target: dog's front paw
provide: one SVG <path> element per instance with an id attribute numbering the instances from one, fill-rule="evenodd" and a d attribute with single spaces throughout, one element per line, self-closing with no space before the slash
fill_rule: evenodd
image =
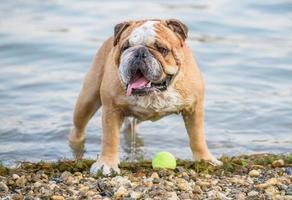
<path id="1" fill-rule="evenodd" d="M 115 174 L 119 174 L 120 173 L 120 169 L 118 168 L 118 164 L 112 164 L 112 165 L 107 162 L 104 161 L 99 159 L 94 163 L 92 165 L 90 169 L 90 174 L 94 176 L 101 174 L 106 176 Z"/>
<path id="2" fill-rule="evenodd" d="M 216 159 L 213 155 L 209 154 L 206 156 L 197 156 L 199 155 L 194 156 L 194 160 L 197 161 L 204 160 L 210 163 L 211 165 L 216 166 L 222 166 L 223 164 L 220 160 Z"/>
<path id="3" fill-rule="evenodd" d="M 211 160 L 208 160 L 211 165 L 216 166 L 222 166 L 223 164 L 221 161 L 213 157 Z"/>

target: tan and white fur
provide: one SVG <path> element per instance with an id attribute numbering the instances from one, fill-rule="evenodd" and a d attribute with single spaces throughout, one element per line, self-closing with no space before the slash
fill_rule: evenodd
<path id="1" fill-rule="evenodd" d="M 119 172 L 119 143 L 120 129 L 123 122 L 127 117 L 132 117 L 136 118 L 140 121 L 150 120 L 154 121 L 158 120 L 162 117 L 171 114 L 182 114 L 186 129 L 189 136 L 190 145 L 193 155 L 193 160 L 208 160 L 216 164 L 221 164 L 209 152 L 206 144 L 204 130 L 204 85 L 202 77 L 191 51 L 187 46 L 186 41 L 188 29 L 182 22 L 174 19 L 169 20 L 143 20 L 126 22 L 116 25 L 114 36 L 105 41 L 97 53 L 95 57 L 92 65 L 84 79 L 84 83 L 76 103 L 73 120 L 74 126 L 69 136 L 70 145 L 77 154 L 79 158 L 82 156 L 82 150 L 85 138 L 86 125 L 95 112 L 102 106 L 102 141 L 101 154 L 97 160 L 92 166 L 90 172 L 95 175 L 99 170 L 104 174 L 108 174 L 112 171 Z M 151 87 L 150 92 L 142 96 L 134 94 L 135 90 L 130 90 L 129 94 L 126 92 L 133 80 L 133 76 L 137 76 L 137 70 L 150 82 L 146 87 Z M 160 90 L 155 88 L 155 84 L 161 84 L 167 77 L 171 77 L 171 82 L 168 83 L 166 90 Z M 138 58 L 143 60 L 143 67 L 139 66 L 135 63 Z"/>

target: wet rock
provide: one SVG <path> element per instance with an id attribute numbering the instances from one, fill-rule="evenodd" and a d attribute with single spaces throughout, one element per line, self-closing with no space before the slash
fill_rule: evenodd
<path id="1" fill-rule="evenodd" d="M 6 194 L 9 190 L 8 186 L 4 183 L 2 182 L 0 182 L 0 194 Z"/>
<path id="2" fill-rule="evenodd" d="M 31 196 L 27 196 L 23 199 L 26 200 L 35 200 L 37 199 Z"/>
<path id="3" fill-rule="evenodd" d="M 117 176 L 115 177 L 113 177 L 111 181 L 111 185 L 112 185 L 118 188 L 118 187 L 123 186 L 129 188 L 127 187 L 131 187 L 131 183 L 127 177 Z"/>
<path id="4" fill-rule="evenodd" d="M 279 194 L 279 192 L 276 187 L 272 186 L 269 186 L 269 187 L 265 189 L 265 193 L 266 193 L 271 197 L 273 197 L 277 194 Z"/>
<path id="5" fill-rule="evenodd" d="M 13 180 L 16 180 L 20 178 L 21 177 L 17 174 L 13 174 L 12 177 Z"/>
<path id="6" fill-rule="evenodd" d="M 286 190 L 285 193 L 287 195 L 292 195 L 292 185 L 289 185 Z"/>
<path id="7" fill-rule="evenodd" d="M 260 174 L 261 173 L 257 170 L 252 170 L 249 172 L 249 176 L 252 177 L 258 177 Z"/>
<path id="8" fill-rule="evenodd" d="M 152 178 L 155 179 L 153 178 L 159 179 L 160 178 L 157 172 L 153 172 L 151 176 L 151 178 Z"/>
<path id="9" fill-rule="evenodd" d="M 182 193 L 181 193 L 179 198 L 183 200 L 186 199 L 184 200 L 189 199 L 193 199 L 191 197 L 192 195 L 188 193 L 184 192 Z"/>
<path id="10" fill-rule="evenodd" d="M 187 191 L 191 190 L 190 184 L 185 180 L 181 178 L 178 178 L 177 181 L 177 186 L 179 189 L 179 190 L 183 191 Z"/>
<path id="11" fill-rule="evenodd" d="M 48 176 L 46 174 L 42 173 L 41 175 L 41 179 L 44 180 L 48 180 Z"/>
<path id="12" fill-rule="evenodd" d="M 154 183 L 152 184 L 160 184 L 160 180 L 158 178 L 154 178 L 152 182 Z"/>
<path id="13" fill-rule="evenodd" d="M 274 167 L 282 167 L 286 164 L 285 163 L 283 159 L 280 159 L 275 161 L 272 163 L 273 168 Z"/>
<path id="14" fill-rule="evenodd" d="M 15 185 L 16 183 L 16 186 L 20 187 L 24 187 L 26 185 L 27 181 L 27 180 L 24 175 L 22 176 L 16 180 Z"/>
<path id="15" fill-rule="evenodd" d="M 185 170 L 183 167 L 176 167 L 175 170 L 175 172 L 181 173 L 186 171 Z"/>
<path id="16" fill-rule="evenodd" d="M 288 175 L 292 175 L 292 167 L 289 167 L 285 169 L 285 173 Z"/>
<path id="17" fill-rule="evenodd" d="M 72 177 L 72 174 L 70 172 L 66 171 L 62 173 L 60 178 L 65 182 L 67 182 L 67 179 L 70 177 Z"/>
<path id="18" fill-rule="evenodd" d="M 115 198 L 120 198 L 126 196 L 127 192 L 127 189 L 124 187 L 122 186 L 118 188 L 118 189 L 114 194 Z"/>
<path id="19" fill-rule="evenodd" d="M 178 196 L 177 196 L 176 192 L 169 192 L 165 195 L 167 196 L 167 200 L 179 200 Z"/>
<path id="20" fill-rule="evenodd" d="M 202 181 L 197 181 L 196 184 L 202 187 L 210 187 L 211 183 L 210 182 Z"/>
<path id="21" fill-rule="evenodd" d="M 48 187 L 50 186 L 45 185 L 47 186 L 41 187 L 39 191 L 42 196 L 44 197 L 48 197 L 52 195 L 53 195 L 53 191 Z"/>
<path id="22" fill-rule="evenodd" d="M 143 193 L 141 192 L 137 192 L 133 191 L 130 193 L 130 197 L 134 199 L 140 199 L 143 195 Z"/>
<path id="23" fill-rule="evenodd" d="M 11 196 L 11 200 L 23 200 L 23 195 L 21 194 L 14 194 Z"/>
<path id="24" fill-rule="evenodd" d="M 97 194 L 95 191 L 90 190 L 87 192 L 86 193 L 84 196 L 88 197 L 92 197 Z"/>
<path id="25" fill-rule="evenodd" d="M 33 184 L 34 188 L 38 188 L 42 186 L 42 184 L 39 180 L 38 182 L 36 182 Z"/>
<path id="26" fill-rule="evenodd" d="M 226 197 L 226 195 L 224 193 L 217 191 L 212 190 L 207 193 L 208 198 L 212 199 L 225 200 L 231 200 L 231 198 Z"/>
<path id="27" fill-rule="evenodd" d="M 278 181 L 276 178 L 272 178 L 268 180 L 264 183 L 260 184 L 259 184 L 255 186 L 257 189 L 261 189 L 271 186 L 275 185 L 279 182 Z"/>
<path id="28" fill-rule="evenodd" d="M 245 200 L 246 198 L 246 197 L 245 193 L 241 192 L 240 192 L 236 194 L 235 199 L 240 200 Z"/>
<path id="29" fill-rule="evenodd" d="M 193 187 L 193 193 L 200 194 L 204 193 L 203 192 L 200 186 L 196 185 Z"/>
<path id="30" fill-rule="evenodd" d="M 247 196 L 252 197 L 257 197 L 259 194 L 260 193 L 254 190 L 253 190 L 249 192 L 248 192 Z"/>
<path id="31" fill-rule="evenodd" d="M 51 200 L 62 200 L 66 199 L 62 196 L 55 195 L 51 196 Z"/>
<path id="32" fill-rule="evenodd" d="M 82 185 L 81 187 L 80 185 L 79 191 L 82 196 L 87 195 L 85 194 L 89 191 L 89 187 L 87 186 Z"/>
<path id="33" fill-rule="evenodd" d="M 144 182 L 144 184 L 145 186 L 150 188 L 151 186 L 152 188 L 153 184 L 152 179 L 146 179 Z"/>

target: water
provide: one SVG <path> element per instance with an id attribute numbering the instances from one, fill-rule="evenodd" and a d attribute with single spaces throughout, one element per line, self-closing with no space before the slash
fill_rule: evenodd
<path id="1" fill-rule="evenodd" d="M 87 1 L 52 0 L 40 1 L 30 0 L 24 1 L 16 0 L 2 2 L 0 8 L 0 160 L 8 164 L 23 160 L 35 161 L 73 158 L 67 143 L 67 135 L 72 124 L 72 114 L 75 102 L 85 74 L 97 49 L 105 39 L 113 33 L 113 26 L 122 20 L 142 18 L 179 18 L 188 25 L 190 32 L 188 42 L 195 54 L 206 82 L 206 136 L 211 152 L 217 156 L 264 152 L 277 153 L 292 152 L 292 4 L 290 0 L 246 1 L 220 0 L 216 1 L 193 1 L 189 0 L 171 1 Z M 187 135 L 180 116 L 173 115 L 154 123 L 150 122 L 142 123 L 136 137 L 135 148 L 139 155 L 149 159 L 154 153 L 162 150 L 169 151 L 179 158 L 191 158 Z M 100 111 L 88 125 L 85 158 L 95 158 L 100 149 L 101 127 Z M 131 158 L 131 138 L 129 134 L 121 134 L 121 159 Z"/>

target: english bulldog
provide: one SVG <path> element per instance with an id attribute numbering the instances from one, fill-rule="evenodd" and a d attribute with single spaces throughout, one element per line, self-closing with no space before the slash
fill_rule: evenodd
<path id="1" fill-rule="evenodd" d="M 150 120 L 155 121 L 167 115 L 174 114 L 181 114 L 187 131 L 194 160 L 207 160 L 216 165 L 222 164 L 210 154 L 206 142 L 204 132 L 204 84 L 202 76 L 190 49 L 187 45 L 188 29 L 186 25 L 180 21 L 175 19 L 162 20 L 161 19 L 130 21 L 117 24 L 114 29 L 114 35 L 105 41 L 100 48 L 95 57 L 92 65 L 85 77 L 82 89 L 76 103 L 73 120 L 74 126 L 69 136 L 70 145 L 74 150 L 83 147 L 87 123 L 97 110 L 102 106 L 102 141 L 101 152 L 98 159 L 91 167 L 90 171 L 93 175 L 99 171 L 106 175 L 112 172 L 119 173 L 119 151 L 120 129 L 123 122 L 127 117 L 132 117 L 140 121 Z"/>

